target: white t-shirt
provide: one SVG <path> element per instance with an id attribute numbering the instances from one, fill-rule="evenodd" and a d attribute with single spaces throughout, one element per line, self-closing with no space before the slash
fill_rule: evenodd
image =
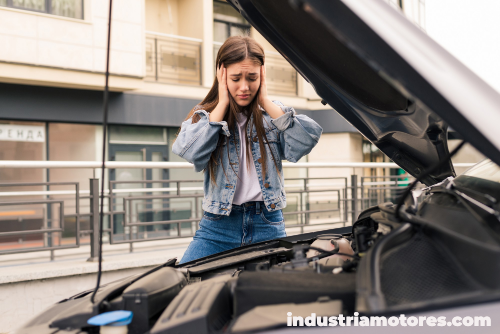
<path id="1" fill-rule="evenodd" d="M 245 128 L 246 116 L 238 112 L 237 117 L 237 124 L 239 133 L 240 141 L 239 164 L 238 177 L 234 196 L 233 200 L 233 204 L 240 205 L 247 202 L 256 201 L 263 201 L 263 199 L 259 181 L 257 175 L 254 161 L 252 158 L 248 167 L 247 164 L 247 157 L 246 153 L 247 149 L 247 141 Z"/>

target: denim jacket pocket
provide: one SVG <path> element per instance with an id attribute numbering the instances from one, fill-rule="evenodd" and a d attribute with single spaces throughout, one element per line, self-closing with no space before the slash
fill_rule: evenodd
<path id="1" fill-rule="evenodd" d="M 216 221 L 221 219 L 226 216 L 214 214 L 209 212 L 205 211 L 203 217 L 204 219 L 212 221 Z"/>
<path id="2" fill-rule="evenodd" d="M 284 223 L 284 217 L 282 211 L 283 210 L 278 210 L 271 212 L 267 211 L 269 210 L 264 209 L 261 213 L 261 217 L 263 221 L 269 224 L 274 225 L 280 225 Z"/>

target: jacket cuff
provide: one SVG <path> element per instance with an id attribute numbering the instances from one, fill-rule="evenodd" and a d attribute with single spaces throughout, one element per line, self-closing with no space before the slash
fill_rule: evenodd
<path id="1" fill-rule="evenodd" d="M 227 136 L 228 138 L 231 135 L 226 121 L 223 121 L 219 122 L 209 122 L 210 125 L 216 125 L 214 126 L 221 125 L 222 125 L 222 127 L 219 132 L 219 133 Z"/>
<path id="2" fill-rule="evenodd" d="M 282 132 L 289 128 L 293 125 L 294 121 L 294 117 L 296 114 L 296 112 L 293 107 L 288 107 L 284 106 L 281 102 L 276 101 L 272 101 L 279 106 L 285 114 L 275 119 L 271 119 L 271 123 L 275 125 L 278 130 Z"/>
<path id="3" fill-rule="evenodd" d="M 196 110 L 193 115 L 195 114 L 199 114 L 201 118 L 204 118 L 205 117 L 210 125 L 215 126 L 221 126 L 220 133 L 225 135 L 228 137 L 230 136 L 230 132 L 226 121 L 214 122 L 209 121 L 209 113 L 205 110 Z"/>

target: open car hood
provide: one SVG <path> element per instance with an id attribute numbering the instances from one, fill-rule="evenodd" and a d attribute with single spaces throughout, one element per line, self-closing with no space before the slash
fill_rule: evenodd
<path id="1" fill-rule="evenodd" d="M 448 124 L 477 149 L 500 165 L 500 95 L 492 88 L 393 8 L 381 0 L 228 0 L 295 68 L 315 89 L 317 94 L 398 165 L 415 177 L 445 157 L 448 152 L 447 141 Z M 449 160 L 441 169 L 423 179 L 424 184 L 430 185 L 456 174 Z"/>

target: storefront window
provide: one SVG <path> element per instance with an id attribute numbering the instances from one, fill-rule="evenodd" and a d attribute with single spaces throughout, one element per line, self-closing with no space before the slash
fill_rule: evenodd
<path id="1" fill-rule="evenodd" d="M 0 160 L 6 160 L 37 161 L 45 159 L 45 123 L 0 121 Z M 14 195 L 9 192 L 37 192 L 45 190 L 43 186 L 25 186 L 21 187 L 8 185 L 14 183 L 39 183 L 45 181 L 45 170 L 36 168 L 0 168 L 0 201 L 14 202 L 44 199 L 39 195 L 22 196 Z M 0 206 L 0 232 L 6 232 L 41 229 L 47 223 L 46 216 L 47 206 L 42 204 L 30 205 L 17 205 Z M 17 247 L 24 242 L 41 242 L 42 238 L 40 234 L 32 235 L 17 235 L 0 237 L 0 247 Z"/>
<path id="2" fill-rule="evenodd" d="M 45 123 L 20 122 L 0 121 L 0 160 L 45 160 Z M 43 169 L 4 168 L 0 170 L 0 182 L 4 183 L 7 182 L 11 183 L 18 182 L 44 182 Z M 4 191 L 7 189 L 3 188 L 0 191 Z"/>
<path id="3" fill-rule="evenodd" d="M 48 160 L 55 161 L 97 161 L 101 159 L 102 133 L 102 127 L 94 125 L 59 123 L 50 123 L 48 127 L 49 128 L 48 137 L 49 145 Z M 79 182 L 80 195 L 86 194 L 90 187 L 90 179 L 94 177 L 100 177 L 100 175 L 94 175 L 94 170 L 87 168 L 65 168 L 61 169 L 51 169 L 49 175 L 49 182 Z M 64 231 L 62 238 L 68 243 L 74 242 L 76 234 L 76 217 L 66 217 Z M 52 195 L 51 198 L 60 200 L 64 200 L 64 209 L 66 215 L 72 214 L 76 212 L 76 208 L 75 195 Z M 91 227 L 89 217 L 85 216 L 80 218 L 80 230 L 87 230 Z M 67 185 L 61 186 L 51 185 L 50 191 L 65 191 L 74 190 L 76 187 Z M 86 213 L 90 212 L 90 202 L 87 200 L 80 200 L 80 213 Z M 86 242 L 89 240 L 87 236 L 83 236 L 81 241 Z"/>
<path id="4" fill-rule="evenodd" d="M 97 161 L 101 159 L 102 127 L 94 125 L 58 123 L 49 123 L 49 149 L 48 160 L 55 161 Z M 89 190 L 89 179 L 94 177 L 92 169 L 51 169 L 49 176 L 49 181 L 54 182 L 79 182 L 81 190 Z"/>
<path id="5" fill-rule="evenodd" d="M 18 122 L 0 121 L 0 160 L 100 161 L 102 157 L 102 126 L 83 124 Z M 11 200 L 62 200 L 64 204 L 64 232 L 60 233 L 28 235 L 19 237 L 0 238 L 0 244 L 11 244 L 16 247 L 27 242 L 38 245 L 73 244 L 76 236 L 77 226 L 75 194 L 70 192 L 76 190 L 74 185 L 57 185 L 53 183 L 66 182 L 78 183 L 81 196 L 87 196 L 89 189 L 90 179 L 101 177 L 100 169 L 84 168 L 55 168 L 49 169 L 14 168 L 0 170 L 0 183 L 51 182 L 50 186 L 9 187 L 0 187 L 0 197 L 5 193 L 3 199 L 7 199 L 8 192 L 30 191 L 45 192 L 24 196 L 18 196 Z M 109 138 L 106 151 L 109 161 L 185 161 L 173 154 L 171 150 L 178 128 L 130 126 L 121 126 L 111 125 L 109 129 Z M 183 193 L 202 193 L 202 173 L 196 173 L 191 169 L 158 169 L 119 168 L 109 170 L 105 177 L 106 188 L 110 181 L 122 181 L 114 186 L 116 197 L 112 203 L 115 212 L 123 209 L 123 197 L 150 195 L 176 195 L 176 184 L 169 182 L 141 183 L 132 183 L 128 181 L 163 180 L 185 180 L 196 179 L 201 181 L 196 183 L 189 182 L 181 183 Z M 135 200 L 127 210 L 132 222 L 168 221 L 174 219 L 188 219 L 201 214 L 201 196 L 197 201 L 192 198 L 157 198 L 150 200 Z M 0 207 L 0 231 L 33 230 L 60 226 L 59 205 L 33 205 Z M 123 213 L 113 214 L 114 221 L 113 235 L 119 240 L 129 237 L 141 239 L 156 236 L 178 235 L 177 225 L 161 224 L 147 227 L 129 228 L 124 229 L 122 224 L 124 217 Z M 87 214 L 90 210 L 89 199 L 79 199 L 79 212 L 84 215 L 79 218 L 80 230 L 90 230 L 90 220 Z M 193 233 L 194 224 L 184 222 L 181 226 L 181 235 Z M 134 191 L 133 188 L 151 188 L 151 192 Z M 89 242 L 88 235 L 81 235 L 81 243 Z M 46 190 L 66 192 L 47 195 Z M 107 199 L 104 203 L 107 211 L 110 204 Z M 105 228 L 109 228 L 109 222 L 106 216 Z"/>

